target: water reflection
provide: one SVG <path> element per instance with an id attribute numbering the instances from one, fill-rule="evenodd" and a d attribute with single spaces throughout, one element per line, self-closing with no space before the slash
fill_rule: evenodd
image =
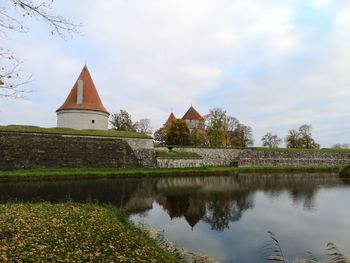
<path id="1" fill-rule="evenodd" d="M 254 208 L 254 196 L 257 191 L 263 191 L 271 200 L 278 199 L 281 194 L 287 191 L 295 206 L 302 205 L 305 210 L 311 210 L 315 208 L 314 198 L 319 188 L 330 187 L 344 185 L 342 181 L 335 177 L 316 175 L 297 175 L 281 175 L 277 176 L 271 175 L 254 175 L 211 177 L 196 177 L 136 179 L 107 179 L 93 180 L 30 182 L 8 183 L 0 183 L 0 202 L 15 201 L 41 201 L 60 202 L 68 200 L 79 202 L 95 202 L 115 205 L 131 214 L 143 213 L 152 209 L 154 202 L 160 205 L 163 209 L 169 215 L 170 219 L 181 218 L 185 219 L 189 226 L 193 228 L 201 221 L 209 224 L 212 230 L 223 231 L 229 228 L 229 223 L 239 221 L 245 212 Z"/>

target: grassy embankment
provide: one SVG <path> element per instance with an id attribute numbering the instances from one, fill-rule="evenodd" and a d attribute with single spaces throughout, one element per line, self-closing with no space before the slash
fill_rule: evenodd
<path id="1" fill-rule="evenodd" d="M 297 167 L 211 167 L 189 168 L 125 168 L 103 169 L 92 169 L 94 168 L 86 169 L 30 169 L 6 171 L 0 171 L 0 180 L 26 180 L 59 179 L 71 179 L 94 178 L 125 177 L 146 177 L 169 176 L 182 176 L 205 175 L 233 175 L 241 173 L 316 173 L 320 172 L 329 173 L 338 173 L 341 167 L 333 166 L 299 166 Z"/>
<path id="2" fill-rule="evenodd" d="M 23 204 L 0 204 L 0 262 L 7 262 L 180 262 L 178 259 L 159 248 L 154 242 L 149 239 L 115 208 L 105 207 L 89 204 L 78 204 L 74 203 L 56 204 L 43 203 L 33 204 L 27 203 Z"/>
<path id="3" fill-rule="evenodd" d="M 152 138 L 147 135 L 142 133 L 126 131 L 105 130 L 78 130 L 67 128 L 44 128 L 36 126 L 14 125 L 10 125 L 6 126 L 0 126 L 0 132 L 14 132 L 29 133 L 50 134 L 54 134 L 77 135 L 88 136 L 111 137 L 117 137 L 138 138 Z"/>

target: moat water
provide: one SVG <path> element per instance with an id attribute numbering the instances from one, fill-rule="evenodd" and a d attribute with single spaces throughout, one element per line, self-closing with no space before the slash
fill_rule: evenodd
<path id="1" fill-rule="evenodd" d="M 135 179 L 107 179 L 64 181 L 22 182 L 0 182 L 0 201 L 41 201 L 60 202 L 68 200 L 79 202 L 95 202 L 114 205 L 125 210 L 134 222 L 146 224 L 164 233 L 165 237 L 180 247 L 184 247 L 191 251 L 203 253 L 216 258 L 221 262 L 267 262 L 264 258 L 270 251 L 265 248 L 269 240 L 267 231 L 275 232 L 287 259 L 305 258 L 308 250 L 320 259 L 325 259 L 327 255 L 326 244 L 333 241 L 343 253 L 350 254 L 350 183 L 329 175 L 302 174 L 298 175 L 259 175 L 174 177 Z"/>

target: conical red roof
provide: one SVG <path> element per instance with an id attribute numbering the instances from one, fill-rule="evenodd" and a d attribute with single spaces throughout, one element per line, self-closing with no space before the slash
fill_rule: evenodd
<path id="1" fill-rule="evenodd" d="M 168 124 L 172 121 L 177 119 L 176 118 L 174 114 L 173 113 L 172 111 L 166 122 L 166 124 Z"/>
<path id="2" fill-rule="evenodd" d="M 204 118 L 193 108 L 192 104 L 191 106 L 182 118 L 184 120 L 201 120 Z"/>
<path id="3" fill-rule="evenodd" d="M 64 104 L 56 111 L 65 110 L 92 110 L 107 113 L 109 114 L 103 105 L 100 98 L 93 81 L 89 72 L 86 65 L 85 65 L 78 79 L 75 83 L 68 96 Z M 77 104 L 78 80 L 83 80 L 83 104 Z"/>

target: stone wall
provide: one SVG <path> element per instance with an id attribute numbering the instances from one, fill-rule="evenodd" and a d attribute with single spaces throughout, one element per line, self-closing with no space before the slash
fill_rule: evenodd
<path id="1" fill-rule="evenodd" d="M 234 163 L 237 159 L 241 151 L 240 149 L 224 148 L 214 148 L 184 147 L 174 147 L 173 150 L 176 151 L 182 151 L 193 152 L 199 154 L 203 159 L 203 166 L 230 166 L 234 164 Z M 158 147 L 155 149 L 167 151 L 168 149 L 165 147 Z"/>
<path id="2" fill-rule="evenodd" d="M 220 148 L 208 148 L 186 147 L 175 147 L 174 151 L 183 151 L 194 152 L 203 157 L 203 166 L 230 166 L 234 165 L 243 166 L 288 166 L 311 165 L 345 165 L 350 164 L 350 151 L 346 152 L 346 151 L 333 152 L 325 151 L 276 151 L 270 150 L 248 149 Z M 158 150 L 168 150 L 164 147 L 159 147 Z"/>
<path id="3" fill-rule="evenodd" d="M 156 164 L 156 158 L 154 148 L 154 144 L 152 139 L 136 138 L 121 138 L 121 139 L 129 144 L 133 151 L 140 164 L 145 167 L 154 167 Z"/>
<path id="4" fill-rule="evenodd" d="M 150 145 L 151 139 L 126 139 L 106 137 L 44 134 L 6 132 L 0 132 L 0 170 L 28 168 L 103 168 L 156 166 L 154 155 L 153 144 L 151 149 L 145 148 Z M 141 156 L 143 152 L 148 153 Z M 153 155 L 148 152 L 153 151 Z"/>
<path id="5" fill-rule="evenodd" d="M 157 166 L 161 168 L 177 168 L 196 167 L 202 167 L 203 165 L 203 159 L 201 158 L 195 157 L 197 158 L 173 158 L 161 157 L 157 157 Z"/>

